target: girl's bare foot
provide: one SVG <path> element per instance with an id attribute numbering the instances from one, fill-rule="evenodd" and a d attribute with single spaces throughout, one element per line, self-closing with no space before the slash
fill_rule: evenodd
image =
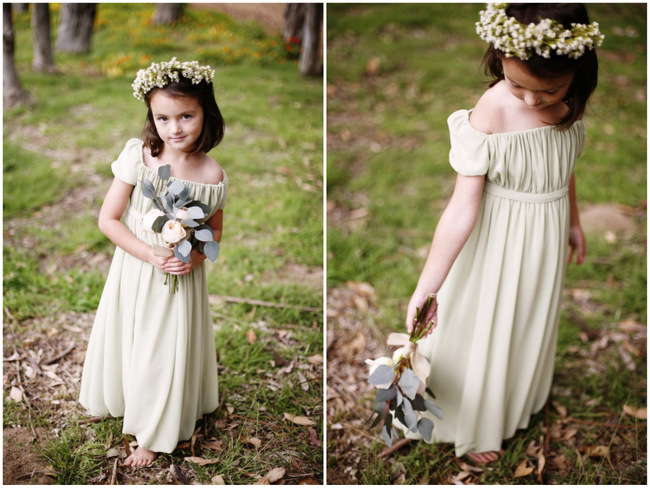
<path id="1" fill-rule="evenodd" d="M 473 453 L 471 452 L 466 454 L 477 463 L 486 464 L 497 460 L 503 451 L 499 453 L 494 451 L 487 451 L 489 452 Z"/>
<path id="2" fill-rule="evenodd" d="M 137 447 L 137 449 L 131 453 L 131 455 L 126 458 L 123 465 L 136 467 L 143 466 L 147 466 L 151 464 L 158 456 L 156 452 L 146 449 L 142 447 Z"/>

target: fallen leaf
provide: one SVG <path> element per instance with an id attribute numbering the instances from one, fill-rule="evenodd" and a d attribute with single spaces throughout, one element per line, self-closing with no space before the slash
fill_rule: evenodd
<path id="1" fill-rule="evenodd" d="M 623 413 L 637 418 L 640 419 L 647 419 L 647 407 L 642 408 L 638 408 L 627 405 L 624 405 L 623 409 Z"/>
<path id="2" fill-rule="evenodd" d="M 217 463 L 220 460 L 216 459 L 206 459 L 201 457 L 191 456 L 189 457 L 185 457 L 184 460 L 190 462 L 192 462 L 200 466 L 208 465 Z"/>
<path id="3" fill-rule="evenodd" d="M 284 417 L 285 419 L 290 421 L 299 425 L 308 426 L 316 425 L 314 424 L 316 423 L 306 417 L 302 416 L 297 416 L 293 414 L 288 413 L 284 413 Z"/>
<path id="4" fill-rule="evenodd" d="M 527 466 L 527 460 L 523 460 L 516 468 L 514 476 L 515 478 L 524 477 L 532 473 L 534 469 L 532 466 L 530 467 Z"/>
<path id="5" fill-rule="evenodd" d="M 284 476 L 286 471 L 285 468 L 273 468 L 260 480 L 253 485 L 264 485 L 273 483 L 279 480 Z"/>
<path id="6" fill-rule="evenodd" d="M 10 398 L 16 402 L 21 402 L 23 398 L 23 393 L 21 389 L 17 387 L 13 386 L 12 387 L 10 393 Z"/>
<path id="7" fill-rule="evenodd" d="M 471 473 L 467 471 L 462 471 L 452 478 L 452 479 L 454 482 L 461 481 L 468 477 L 469 476 L 471 476 Z"/>
<path id="8" fill-rule="evenodd" d="M 313 364 L 322 364 L 324 360 L 323 356 L 321 354 L 317 354 L 307 358 L 308 362 L 312 363 Z"/>
<path id="9" fill-rule="evenodd" d="M 119 456 L 120 454 L 121 453 L 119 448 L 115 447 L 113 447 L 107 451 L 106 456 L 108 458 Z"/>
<path id="10" fill-rule="evenodd" d="M 602 457 L 609 458 L 610 454 L 609 446 L 600 445 L 598 446 L 588 446 L 585 448 L 585 452 L 588 456 L 593 457 Z"/>
<path id="11" fill-rule="evenodd" d="M 458 464 L 462 471 L 468 471 L 476 473 L 483 473 L 485 469 L 476 466 L 472 466 L 462 461 L 458 463 Z"/>
<path id="12" fill-rule="evenodd" d="M 220 475 L 215 475 L 211 480 L 213 485 L 224 485 L 226 484 L 222 476 Z"/>
<path id="13" fill-rule="evenodd" d="M 309 477 L 302 478 L 298 483 L 300 485 L 317 485 L 321 484 L 317 482 L 314 478 L 309 476 Z"/>
<path id="14" fill-rule="evenodd" d="M 303 391 L 308 391 L 309 389 L 309 385 L 307 380 L 304 375 L 300 372 L 298 370 L 297 374 L 300 382 L 300 386 Z"/>
<path id="15" fill-rule="evenodd" d="M 358 359 L 359 354 L 364 353 L 366 346 L 366 340 L 365 336 L 363 332 L 359 331 L 354 339 L 340 346 L 337 351 L 339 355 L 347 361 L 351 362 Z"/>
<path id="16" fill-rule="evenodd" d="M 647 326 L 643 324 L 637 322 L 631 319 L 627 319 L 618 323 L 618 327 L 624 332 L 628 333 L 647 332 Z"/>
<path id="17" fill-rule="evenodd" d="M 257 337 L 255 331 L 251 329 L 250 329 L 246 331 L 246 338 L 250 345 L 251 344 L 252 345 L 257 339 Z"/>
<path id="18" fill-rule="evenodd" d="M 546 464 L 546 459 L 543 453 L 544 452 L 540 452 L 538 457 L 538 461 L 537 474 L 540 475 L 543 473 L 544 468 Z"/>
<path id="19" fill-rule="evenodd" d="M 308 430 L 308 435 L 310 440 L 316 447 L 320 447 L 321 445 L 320 438 L 319 440 L 318 435 L 316 431 L 313 427 L 308 427 L 307 432 Z"/>
<path id="20" fill-rule="evenodd" d="M 258 438 L 250 437 L 246 437 L 242 439 L 242 442 L 246 444 L 250 444 L 256 447 L 256 448 L 260 448 L 262 444 L 262 441 Z"/>
<path id="21" fill-rule="evenodd" d="M 224 448 L 224 443 L 222 440 L 210 439 L 212 440 L 204 441 L 201 446 L 205 449 L 220 451 Z"/>

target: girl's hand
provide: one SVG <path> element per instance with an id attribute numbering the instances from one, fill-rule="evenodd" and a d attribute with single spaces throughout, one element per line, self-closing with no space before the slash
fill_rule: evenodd
<path id="1" fill-rule="evenodd" d="M 583 263 L 585 259 L 586 253 L 586 242 L 581 226 L 579 224 L 570 226 L 569 243 L 570 248 L 567 263 L 571 263 L 575 250 L 576 252 L 576 264 L 579 265 Z"/>
<path id="2" fill-rule="evenodd" d="M 162 270 L 173 275 L 182 275 L 189 274 L 193 269 L 199 265 L 206 259 L 204 254 L 199 253 L 195 248 L 191 252 L 191 257 L 189 262 L 185 263 L 181 261 L 174 256 L 168 258 Z"/>
<path id="3" fill-rule="evenodd" d="M 413 327 L 413 323 L 416 316 L 416 308 L 421 310 L 427 300 L 428 293 L 421 293 L 416 290 L 411 299 L 407 309 L 406 326 L 408 332 L 411 333 Z M 425 316 L 426 324 L 434 320 L 434 324 L 433 326 L 426 335 L 429 335 L 437 326 L 437 299 L 434 297 L 433 301 L 430 306 L 426 318 Z"/>
<path id="4" fill-rule="evenodd" d="M 163 272 L 167 272 L 165 268 L 170 257 L 166 257 L 158 256 L 154 254 L 153 249 L 151 249 L 150 255 L 148 261 L 151 264 L 159 270 Z"/>

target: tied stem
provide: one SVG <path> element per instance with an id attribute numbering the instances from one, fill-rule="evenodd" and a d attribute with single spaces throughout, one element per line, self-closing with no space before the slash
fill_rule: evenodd
<path id="1" fill-rule="evenodd" d="M 413 327 L 410 336 L 410 342 L 416 342 L 428 334 L 435 323 L 432 319 L 428 324 L 425 319 L 432 304 L 437 297 L 433 294 L 428 296 L 421 310 L 418 306 L 416 309 L 416 316 L 414 319 Z M 437 302 L 435 306 L 437 307 Z"/>

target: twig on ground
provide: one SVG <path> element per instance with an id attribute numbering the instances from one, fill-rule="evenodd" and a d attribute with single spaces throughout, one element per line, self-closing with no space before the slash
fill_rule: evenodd
<path id="1" fill-rule="evenodd" d="M 76 344 L 72 341 L 67 348 L 61 353 L 43 364 L 45 365 L 49 365 L 54 363 L 58 361 L 64 357 L 71 352 L 75 348 Z"/>
<path id="2" fill-rule="evenodd" d="M 300 306 L 298 305 L 284 304 L 253 299 L 246 299 L 237 297 L 225 296 L 210 295 L 210 301 L 211 303 L 217 300 L 223 300 L 227 302 L 238 303 L 242 303 L 261 306 L 279 308 L 289 308 L 302 311 L 311 312 L 319 312 L 323 310 L 319 308 Z"/>
<path id="3" fill-rule="evenodd" d="M 633 429 L 643 428 L 647 427 L 647 422 L 645 422 L 633 425 L 626 425 L 606 423 L 596 422 L 583 420 L 572 417 L 567 417 L 565 421 L 568 423 L 570 422 L 574 422 L 586 425 L 600 426 L 614 428 Z"/>
<path id="4" fill-rule="evenodd" d="M 109 483 L 110 485 L 114 485 L 116 484 L 117 476 L 117 467 L 119 458 L 116 458 L 114 464 L 111 475 L 111 478 Z"/>
<path id="5" fill-rule="evenodd" d="M 123 440 L 123 442 L 125 446 L 125 450 L 127 457 L 131 455 L 131 449 L 129 439 L 128 440 L 128 435 L 125 434 Z"/>
<path id="6" fill-rule="evenodd" d="M 391 447 L 386 449 L 379 454 L 379 458 L 385 459 L 391 456 L 394 452 L 398 450 L 402 447 L 410 443 L 411 439 L 405 438 L 403 438 L 394 443 Z"/>

